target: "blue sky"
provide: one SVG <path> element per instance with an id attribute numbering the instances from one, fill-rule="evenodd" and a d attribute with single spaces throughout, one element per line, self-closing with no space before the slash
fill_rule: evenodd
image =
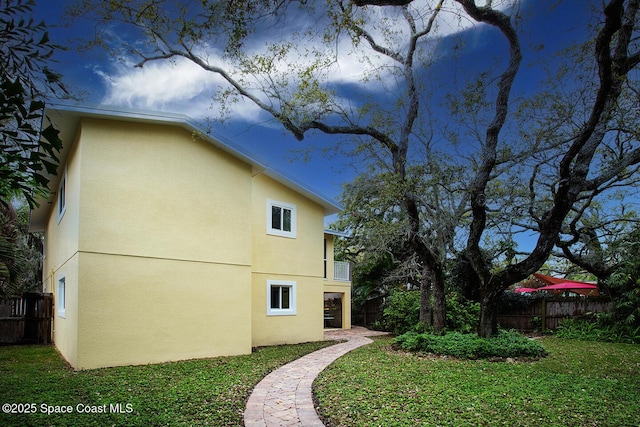
<path id="1" fill-rule="evenodd" d="M 37 0 L 38 17 L 44 18 L 50 29 L 52 39 L 62 45 L 71 47 L 69 51 L 58 55 L 59 69 L 69 86 L 84 92 L 88 103 L 117 105 L 128 108 L 160 110 L 185 114 L 197 119 L 194 115 L 212 115 L 208 110 L 208 94 L 214 82 L 195 66 L 182 64 L 175 65 L 156 63 L 147 65 L 144 70 L 134 69 L 130 62 L 116 62 L 104 52 L 78 53 L 74 50 L 72 40 L 80 33 L 93 30 L 91 23 L 84 22 L 67 29 L 61 26 L 64 7 L 69 2 L 62 0 Z M 336 144 L 340 138 L 320 135 L 310 135 L 301 143 L 268 117 L 250 106 L 246 105 L 238 111 L 236 119 L 227 125 L 214 127 L 214 133 L 244 147 L 282 172 L 327 196 L 339 199 L 343 183 L 352 179 L 355 172 L 345 159 L 338 157 L 328 158 L 315 151 L 306 163 L 293 150 L 304 150 L 311 146 L 327 147 Z M 524 68 L 515 84 L 518 91 L 535 90 L 538 81 L 544 78 L 537 55 L 543 55 L 571 42 L 582 35 L 581 17 L 573 8 L 583 0 L 570 0 L 562 2 L 534 0 L 522 2 L 521 12 L 525 18 L 520 27 L 525 51 Z M 478 68 L 494 61 L 496 57 L 504 54 L 504 43 L 498 34 L 476 29 L 464 34 L 465 46 L 462 52 L 456 51 L 455 60 L 445 52 L 443 60 L 435 66 L 445 72 L 453 67 L 460 76 L 467 70 L 472 74 Z M 355 84 L 357 63 L 346 64 L 341 68 L 343 83 Z M 453 52 L 459 39 L 450 36 L 441 46 Z M 452 89 L 445 84 L 437 87 L 437 95 L 442 96 Z M 444 31 L 455 33 L 460 29 L 449 29 L 443 24 Z"/>

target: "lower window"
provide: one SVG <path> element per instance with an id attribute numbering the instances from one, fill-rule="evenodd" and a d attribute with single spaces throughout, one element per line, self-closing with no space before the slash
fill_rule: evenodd
<path id="1" fill-rule="evenodd" d="M 57 312 L 60 317 L 65 317 L 66 313 L 66 278 L 63 276 L 59 278 L 57 288 L 56 302 L 57 308 Z"/>
<path id="2" fill-rule="evenodd" d="M 292 281 L 283 281 L 267 280 L 267 315 L 296 315 L 296 282 Z"/>

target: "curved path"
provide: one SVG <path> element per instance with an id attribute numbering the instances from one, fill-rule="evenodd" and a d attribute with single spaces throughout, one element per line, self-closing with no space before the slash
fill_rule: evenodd
<path id="1" fill-rule="evenodd" d="M 350 330 L 325 331 L 325 340 L 348 340 L 346 341 L 314 352 L 283 366 L 267 375 L 254 389 L 248 400 L 244 414 L 244 422 L 246 427 L 286 426 L 324 426 L 317 414 L 314 407 L 312 395 L 312 383 L 319 373 L 338 358 L 354 349 L 372 342 L 367 336 L 383 335 L 387 333 L 371 331 L 361 327 L 355 327 Z"/>

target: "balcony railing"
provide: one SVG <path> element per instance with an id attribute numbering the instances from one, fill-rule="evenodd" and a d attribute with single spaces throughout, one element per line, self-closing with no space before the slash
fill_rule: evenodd
<path id="1" fill-rule="evenodd" d="M 334 280 L 339 281 L 350 281 L 350 263 L 342 261 L 334 261 Z"/>

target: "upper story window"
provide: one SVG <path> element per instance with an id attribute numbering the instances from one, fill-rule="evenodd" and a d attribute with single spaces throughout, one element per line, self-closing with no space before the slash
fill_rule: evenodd
<path id="1" fill-rule="evenodd" d="M 66 189 L 67 173 L 65 169 L 61 180 L 59 184 L 57 195 L 58 215 L 58 222 L 60 222 L 66 211 Z"/>
<path id="2" fill-rule="evenodd" d="M 296 237 L 296 207 L 297 206 L 277 201 L 269 200 L 267 202 L 267 233 L 273 235 L 294 238 Z"/>

